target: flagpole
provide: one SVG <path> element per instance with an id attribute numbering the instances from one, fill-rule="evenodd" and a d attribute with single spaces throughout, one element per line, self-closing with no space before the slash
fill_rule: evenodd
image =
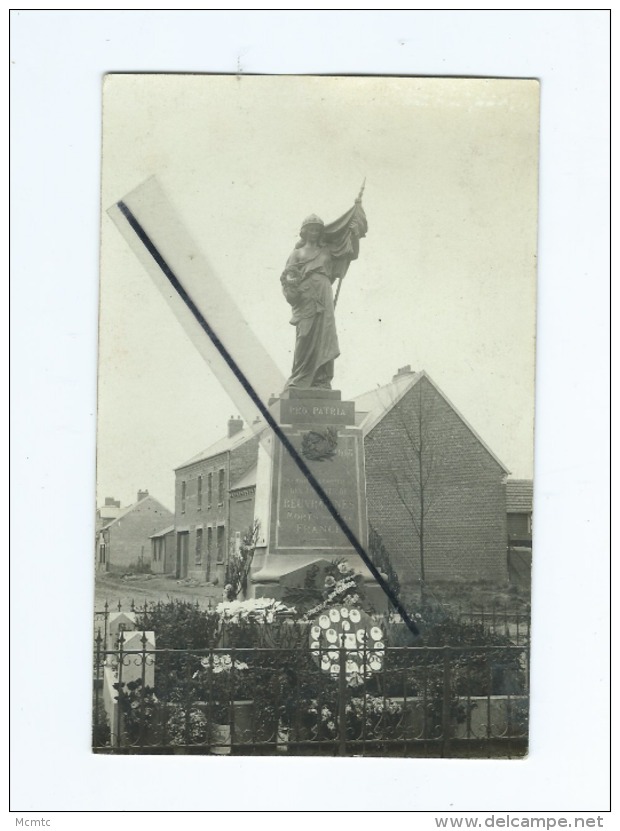
<path id="1" fill-rule="evenodd" d="M 339 295 L 341 290 L 344 273 L 339 279 L 339 280 L 334 301 L 334 310 L 336 307 Z M 361 202 L 365 187 L 366 177 L 365 177 L 362 184 L 360 191 L 355 201 L 356 204 L 361 203 Z"/>

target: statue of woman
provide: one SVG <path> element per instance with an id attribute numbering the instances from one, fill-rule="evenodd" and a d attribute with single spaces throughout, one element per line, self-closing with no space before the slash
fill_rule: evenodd
<path id="1" fill-rule="evenodd" d="M 285 387 L 330 389 L 334 371 L 334 361 L 340 354 L 336 329 L 332 285 L 335 278 L 331 249 L 323 242 L 324 223 L 317 215 L 311 215 L 303 221 L 300 232 L 300 239 L 288 260 L 281 278 L 283 292 L 292 309 L 291 324 L 296 327 L 296 340 L 292 373 Z"/>
<path id="2" fill-rule="evenodd" d="M 366 235 L 368 227 L 361 201 L 364 188 L 363 185 L 353 207 L 337 220 L 326 226 L 320 218 L 313 214 L 303 221 L 300 232 L 300 239 L 288 260 L 281 278 L 283 293 L 292 308 L 291 324 L 296 327 L 296 340 L 292 373 L 285 388 L 318 389 L 330 389 L 334 373 L 334 361 L 340 354 L 336 329 L 334 309 L 342 281 L 352 260 L 357 259 L 359 252 L 359 240 Z M 339 284 L 335 302 L 331 285 L 337 280 Z"/>

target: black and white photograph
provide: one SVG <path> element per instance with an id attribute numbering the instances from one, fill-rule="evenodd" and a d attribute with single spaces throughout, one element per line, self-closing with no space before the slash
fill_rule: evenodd
<path id="1" fill-rule="evenodd" d="M 95 571 L 93 749 L 100 753 L 517 758 L 527 754 L 533 484 L 535 309 L 539 86 L 536 80 L 256 77 L 110 74 L 103 83 L 102 220 Z"/>
<path id="2" fill-rule="evenodd" d="M 161 822 L 201 825 L 204 813 L 267 813 L 274 827 L 292 827 L 295 813 L 341 813 L 364 830 L 378 813 L 411 813 L 418 828 L 611 828 L 611 679 L 610 412 L 610 10 L 63 10 L 10 10 L 11 463 L 9 577 L 10 825 L 64 829 Z"/>

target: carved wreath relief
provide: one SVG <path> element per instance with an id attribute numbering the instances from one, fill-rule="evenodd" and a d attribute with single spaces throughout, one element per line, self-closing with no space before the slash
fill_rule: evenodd
<path id="1" fill-rule="evenodd" d="M 312 461 L 322 461 L 328 459 L 332 459 L 336 454 L 336 450 L 338 442 L 338 437 L 335 429 L 329 427 L 321 431 L 310 431 L 303 435 L 302 440 L 302 455 L 306 458 Z"/>

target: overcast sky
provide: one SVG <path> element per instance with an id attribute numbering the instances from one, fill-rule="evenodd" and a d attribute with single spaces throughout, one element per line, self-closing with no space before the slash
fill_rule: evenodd
<path id="1" fill-rule="evenodd" d="M 289 375 L 295 335 L 278 279 L 305 215 L 316 212 L 328 223 L 349 208 L 366 176 L 364 203 L 370 229 L 343 285 L 337 312 L 341 353 L 333 382 L 346 399 L 388 382 L 399 366 L 425 369 L 516 478 L 532 476 L 533 462 L 535 290 L 538 118 L 538 85 L 532 81 L 133 75 L 107 77 L 104 95 L 98 459 L 98 503 L 112 495 L 128 505 L 143 487 L 173 509 L 174 468 L 223 435 L 234 406 L 184 332 L 105 210 L 154 174 L 204 254 L 283 374 Z"/>

